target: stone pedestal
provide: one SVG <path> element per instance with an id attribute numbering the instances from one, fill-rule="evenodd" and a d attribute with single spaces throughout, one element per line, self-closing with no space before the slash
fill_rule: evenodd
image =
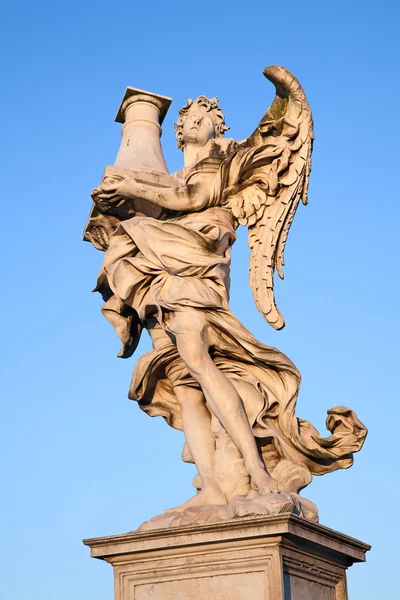
<path id="1" fill-rule="evenodd" d="M 286 514 L 270 517 L 240 519 L 224 523 L 163 529 L 144 532 L 133 532 L 121 535 L 83 540 L 91 549 L 92 557 L 103 559 L 112 564 L 115 578 L 115 600 L 347 600 L 346 569 L 355 562 L 365 561 L 365 554 L 371 547 L 359 541 L 317 524 L 292 515 Z"/>

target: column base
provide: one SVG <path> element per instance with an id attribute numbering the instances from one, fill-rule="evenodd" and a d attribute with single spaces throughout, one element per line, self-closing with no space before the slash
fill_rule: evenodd
<path id="1" fill-rule="evenodd" d="M 115 587 L 115 600 L 347 600 L 346 569 L 355 562 L 363 562 L 370 546 L 333 530 L 290 514 L 269 517 L 242 519 L 209 525 L 168 528 L 83 540 L 91 549 L 91 556 L 109 562 L 114 567 Z"/>

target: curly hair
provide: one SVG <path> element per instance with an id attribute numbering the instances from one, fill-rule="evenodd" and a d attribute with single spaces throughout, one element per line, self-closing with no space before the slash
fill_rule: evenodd
<path id="1" fill-rule="evenodd" d="M 218 104 L 218 98 L 208 98 L 204 96 L 200 96 L 195 100 L 189 99 L 186 105 L 179 109 L 179 114 L 178 119 L 174 126 L 177 142 L 177 147 L 183 149 L 184 145 L 183 138 L 183 124 L 191 108 L 198 106 L 205 111 L 210 113 L 215 124 L 215 138 L 223 137 L 225 132 L 230 128 L 225 123 L 225 118 Z"/>

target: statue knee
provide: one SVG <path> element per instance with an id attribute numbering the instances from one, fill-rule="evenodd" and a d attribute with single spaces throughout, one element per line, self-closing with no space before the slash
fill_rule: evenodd
<path id="1" fill-rule="evenodd" d="M 192 375 L 194 377 L 198 380 L 202 375 L 207 367 L 207 363 L 211 360 L 207 348 L 203 343 L 199 337 L 197 339 L 192 336 L 177 336 L 177 341 L 178 351 L 187 368 Z"/>
<path id="2" fill-rule="evenodd" d="M 175 335 L 178 351 L 188 370 L 197 381 L 201 378 L 207 367 L 207 365 L 211 359 L 208 352 L 207 333 L 207 323 L 203 315 L 199 314 L 198 311 L 188 311 L 179 312 L 175 315 L 171 325 L 171 329 Z"/>
<path id="3" fill-rule="evenodd" d="M 204 405 L 205 401 L 204 396 L 201 390 L 188 386 L 179 385 L 174 388 L 175 394 L 180 405 L 182 413 L 189 414 L 194 410 L 197 412 L 202 405 Z"/>
<path id="4" fill-rule="evenodd" d="M 171 332 L 175 335 L 181 337 L 185 336 L 186 337 L 190 336 L 203 338 L 207 328 L 207 322 L 203 315 L 197 311 L 189 308 L 188 310 L 180 311 L 174 314 L 169 325 Z"/>

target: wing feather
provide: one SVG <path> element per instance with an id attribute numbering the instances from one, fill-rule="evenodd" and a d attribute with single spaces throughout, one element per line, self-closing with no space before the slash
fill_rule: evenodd
<path id="1" fill-rule="evenodd" d="M 300 201 L 307 205 L 307 196 L 313 138 L 313 122 L 310 108 L 306 97 L 298 80 L 285 68 L 278 66 L 271 66 L 264 69 L 264 75 L 276 86 L 276 96 L 271 106 L 261 120 L 255 132 L 240 144 L 243 168 L 234 194 L 228 198 L 233 213 L 241 225 L 248 225 L 248 241 L 251 249 L 250 262 L 250 283 L 257 308 L 268 322 L 277 329 L 284 327 L 284 319 L 276 305 L 274 293 L 274 270 L 278 271 L 279 276 L 283 279 L 284 254 L 285 246 L 290 228 Z"/>

